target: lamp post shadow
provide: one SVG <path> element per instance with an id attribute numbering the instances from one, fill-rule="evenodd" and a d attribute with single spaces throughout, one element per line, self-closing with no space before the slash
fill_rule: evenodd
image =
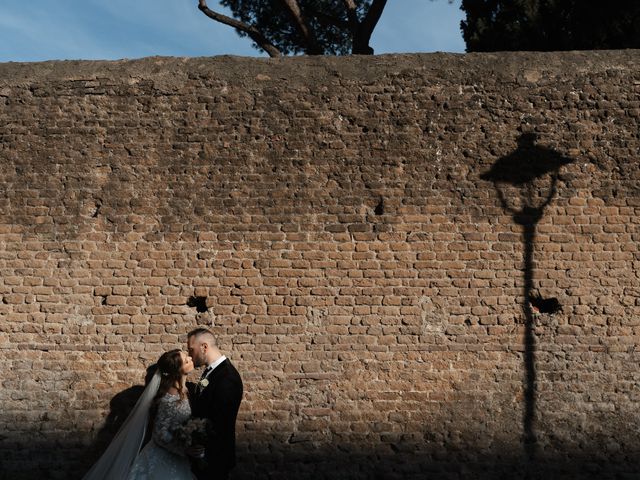
<path id="1" fill-rule="evenodd" d="M 493 182 L 503 209 L 511 215 L 515 223 L 522 226 L 522 240 L 524 248 L 523 274 L 524 278 L 522 311 L 524 318 L 524 360 L 525 374 L 524 381 L 523 448 L 529 472 L 535 463 L 538 445 L 535 426 L 536 398 L 536 367 L 535 363 L 536 343 L 534 332 L 534 317 L 533 304 L 538 300 L 533 296 L 534 286 L 534 250 L 537 225 L 543 217 L 545 208 L 550 205 L 557 192 L 557 186 L 560 168 L 574 161 L 551 149 L 535 145 L 536 138 L 534 134 L 525 133 L 518 137 L 518 148 L 508 155 L 500 158 L 493 164 L 490 170 L 481 175 L 481 179 Z M 519 191 L 519 198 L 509 198 L 504 188 L 513 187 Z M 551 182 L 545 194 L 541 182 L 548 182 L 549 177 Z"/>

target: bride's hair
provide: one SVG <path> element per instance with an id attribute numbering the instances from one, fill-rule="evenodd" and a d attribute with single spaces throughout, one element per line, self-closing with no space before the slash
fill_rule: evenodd
<path id="1" fill-rule="evenodd" d="M 181 349 L 175 349 L 162 354 L 157 363 L 157 368 L 161 375 L 160 384 L 155 399 L 157 400 L 166 394 L 170 388 L 175 387 L 177 388 L 181 399 L 186 398 L 186 391 L 184 391 L 182 384 L 182 375 L 181 371 L 182 363 Z"/>

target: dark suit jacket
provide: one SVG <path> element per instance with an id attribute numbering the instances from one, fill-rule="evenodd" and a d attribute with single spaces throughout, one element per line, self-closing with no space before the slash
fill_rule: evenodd
<path id="1" fill-rule="evenodd" d="M 207 377 L 209 384 L 204 388 L 197 389 L 190 395 L 191 401 L 192 415 L 201 418 L 205 418 L 209 420 L 208 442 L 205 448 L 206 471 L 194 471 L 199 479 L 206 479 L 225 478 L 228 473 L 235 465 L 235 423 L 243 392 L 243 384 L 239 374 L 231 362 L 227 359 L 217 367 Z"/>

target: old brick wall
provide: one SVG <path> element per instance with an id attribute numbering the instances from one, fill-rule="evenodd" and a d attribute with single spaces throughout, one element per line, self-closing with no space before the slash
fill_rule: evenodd
<path id="1" fill-rule="evenodd" d="M 246 392 L 238 423 L 240 465 L 235 478 L 516 478 L 526 472 L 550 478 L 636 476 L 640 468 L 640 277 L 640 166 L 640 51 L 542 54 L 405 55 L 360 58 L 216 59 L 150 59 L 116 62 L 56 62 L 0 65 L 0 469 L 2 478 L 79 478 L 95 459 L 141 389 L 146 368 L 164 351 L 184 344 L 186 332 L 198 324 L 213 326 L 223 350 L 242 372 Z M 557 299 L 562 311 L 539 314 L 522 303 L 531 295 Z M 487 173 L 515 160 L 517 165 L 493 183 Z M 539 163 L 549 164 L 556 174 L 536 169 Z"/>

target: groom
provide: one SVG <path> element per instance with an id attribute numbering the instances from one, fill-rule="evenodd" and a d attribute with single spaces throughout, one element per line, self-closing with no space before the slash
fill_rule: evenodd
<path id="1" fill-rule="evenodd" d="M 193 470 L 199 480 L 226 480 L 231 470 L 235 465 L 235 423 L 243 392 L 243 385 L 240 375 L 232 364 L 217 348 L 214 335 L 206 328 L 198 328 L 188 334 L 188 351 L 196 367 L 206 366 L 201 378 L 190 397 L 193 417 L 207 418 L 209 426 L 205 454 L 206 468 Z"/>

